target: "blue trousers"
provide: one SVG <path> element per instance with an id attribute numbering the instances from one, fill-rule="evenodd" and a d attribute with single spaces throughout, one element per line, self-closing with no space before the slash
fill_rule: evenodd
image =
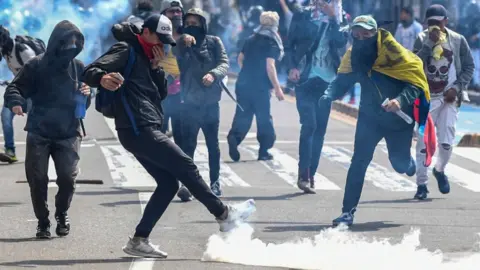
<path id="1" fill-rule="evenodd" d="M 354 151 L 350 167 L 348 171 L 343 202 L 342 213 L 354 211 L 359 202 L 363 187 L 367 169 L 373 157 L 375 149 L 378 143 L 385 137 L 390 162 L 395 171 L 401 174 L 405 173 L 416 163 L 411 155 L 411 150 L 413 131 L 414 125 L 404 130 L 399 130 L 392 131 L 378 125 L 366 116 L 360 113 L 357 123 L 354 146 Z"/>

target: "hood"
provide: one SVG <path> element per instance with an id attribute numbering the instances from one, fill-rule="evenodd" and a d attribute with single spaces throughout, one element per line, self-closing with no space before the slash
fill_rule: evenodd
<path id="1" fill-rule="evenodd" d="M 113 25 L 111 31 L 115 39 L 121 42 L 126 41 L 124 42 L 131 43 L 131 41 L 136 40 L 136 34 L 141 34 L 141 29 L 140 29 L 134 24 L 128 22 L 124 22 L 122 23 Z"/>
<path id="2" fill-rule="evenodd" d="M 205 33 L 208 33 L 208 29 L 206 17 L 204 11 L 198 8 L 192 8 L 186 12 L 183 18 L 183 25 L 185 25 L 185 21 L 186 17 L 190 15 L 194 15 L 200 17 L 201 22 L 203 27 L 205 31 Z"/>
<path id="3" fill-rule="evenodd" d="M 50 36 L 47 47 L 46 52 L 47 55 L 53 54 L 61 47 L 66 39 L 72 35 L 75 35 L 77 38 L 77 47 L 79 48 L 78 52 L 75 57 L 83 50 L 84 44 L 84 36 L 78 27 L 68 20 L 65 20 L 58 23 L 53 30 Z"/>
<path id="4" fill-rule="evenodd" d="M 161 4 L 160 11 L 163 15 L 168 8 L 175 7 L 179 6 L 182 10 L 184 9 L 183 6 L 182 2 L 179 0 L 163 0 Z"/>

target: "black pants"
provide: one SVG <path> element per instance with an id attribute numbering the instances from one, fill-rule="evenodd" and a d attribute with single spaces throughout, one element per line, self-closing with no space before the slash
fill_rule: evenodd
<path id="1" fill-rule="evenodd" d="M 199 106 L 187 104 L 183 104 L 182 117 L 182 142 L 181 147 L 186 154 L 193 159 L 197 144 L 197 140 L 200 129 L 201 129 L 204 135 L 208 152 L 210 180 L 211 184 L 219 181 L 220 167 L 219 131 L 220 116 L 219 107 L 219 103 L 209 105 Z"/>
<path id="2" fill-rule="evenodd" d="M 181 99 L 181 94 L 176 94 L 174 95 L 168 95 L 166 99 L 162 102 L 162 106 L 164 110 L 164 121 L 161 129 L 164 134 L 168 129 L 169 120 L 171 120 L 172 129 L 172 133 L 174 140 L 177 145 L 181 145 L 181 115 L 182 111 L 181 106 L 182 106 Z"/>
<path id="3" fill-rule="evenodd" d="M 197 167 L 191 158 L 189 157 L 173 142 L 160 130 L 160 126 L 142 127 L 138 136 L 133 133 L 133 130 L 125 129 L 118 131 L 119 139 L 123 147 L 134 155 L 150 175 L 154 178 L 157 183 L 157 187 L 146 206 L 141 220 L 136 229 L 135 237 L 148 237 L 154 227 L 167 208 L 177 192 L 179 187 L 177 179 L 187 187 L 195 198 L 199 200 L 208 210 L 211 214 L 217 217 L 221 216 L 227 208 L 222 201 L 213 194 L 200 175 Z"/>
<path id="4" fill-rule="evenodd" d="M 257 137 L 260 147 L 260 151 L 266 151 L 273 147 L 276 139 L 275 128 L 274 130 L 273 119 L 270 113 L 270 89 L 257 89 L 253 90 L 246 86 L 237 85 L 237 89 L 236 94 L 238 102 L 244 110 L 243 112 L 237 105 L 231 128 L 228 135 L 229 142 L 234 142 L 238 146 L 245 138 L 251 126 L 254 116 L 256 117 Z"/>
<path id="5" fill-rule="evenodd" d="M 43 137 L 33 133 L 29 132 L 27 136 L 26 149 L 25 170 L 28 183 L 29 183 L 32 201 L 35 214 L 40 223 L 48 223 L 49 212 L 48 207 L 48 173 L 49 159 L 51 155 L 54 162 L 57 176 L 56 183 L 59 188 L 55 200 L 56 214 L 68 212 L 75 190 L 75 181 L 78 174 L 79 150 L 81 142 L 81 137 L 74 137 L 63 140 L 54 140 Z"/>

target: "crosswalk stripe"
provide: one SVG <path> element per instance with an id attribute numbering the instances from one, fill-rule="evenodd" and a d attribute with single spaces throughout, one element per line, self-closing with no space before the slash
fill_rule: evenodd
<path id="1" fill-rule="evenodd" d="M 239 177 L 228 165 L 221 161 L 220 164 L 220 179 L 221 184 L 227 186 L 231 186 L 250 187 L 250 185 Z M 202 176 L 207 183 L 209 183 L 210 176 L 209 175 L 208 154 L 208 150 L 206 145 L 198 145 L 195 152 L 194 157 L 194 161 L 198 168 Z"/>
<path id="2" fill-rule="evenodd" d="M 367 169 L 365 180 L 369 182 L 378 188 L 389 191 L 405 192 L 416 191 L 416 184 L 413 182 L 403 177 L 397 173 L 382 166 L 372 161 Z M 323 148 L 322 155 L 332 161 L 341 165 L 348 170 L 350 166 L 351 162 L 351 158 L 353 155 L 352 151 L 342 147 L 338 147 L 334 148 L 329 146 L 324 145 Z"/>
<path id="3" fill-rule="evenodd" d="M 445 170 L 446 175 L 449 177 L 449 181 L 454 183 L 467 189 L 476 192 L 480 192 L 480 181 L 477 180 L 480 179 L 480 174 L 475 173 L 469 170 L 465 169 L 450 162 L 447 166 Z M 431 173 L 432 170 L 437 161 L 436 154 L 432 159 L 431 165 L 427 170 Z M 416 159 L 416 149 L 411 147 L 411 155 Z M 383 148 L 383 151 L 389 151 L 385 148 Z"/>
<path id="4" fill-rule="evenodd" d="M 465 158 L 473 161 L 479 164 L 480 164 L 480 148 L 466 147 L 454 147 L 453 150 L 454 154 L 461 156 Z"/>
<path id="5" fill-rule="evenodd" d="M 153 187 L 157 186 L 156 182 L 136 159 L 136 158 L 120 145 L 106 145 L 101 147 L 102 152 L 104 155 L 106 160 L 115 186 L 118 187 Z"/>
<path id="6" fill-rule="evenodd" d="M 297 188 L 298 170 L 298 161 L 287 154 L 275 148 L 269 150 L 274 157 L 274 159 L 269 161 L 260 161 L 264 166 L 276 174 L 290 185 Z M 342 190 L 338 186 L 319 173 L 315 173 L 316 185 L 316 190 Z M 258 145 L 249 145 L 247 146 L 240 146 L 239 148 L 253 156 L 257 156 L 259 147 Z"/>

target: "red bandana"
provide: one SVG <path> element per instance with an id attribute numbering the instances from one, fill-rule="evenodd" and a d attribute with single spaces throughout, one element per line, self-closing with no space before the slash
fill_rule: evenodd
<path id="1" fill-rule="evenodd" d="M 153 47 L 157 45 L 158 44 L 153 44 L 146 41 L 139 35 L 137 35 L 137 38 L 144 51 L 144 52 L 146 55 L 150 60 L 154 59 L 153 51 Z"/>

